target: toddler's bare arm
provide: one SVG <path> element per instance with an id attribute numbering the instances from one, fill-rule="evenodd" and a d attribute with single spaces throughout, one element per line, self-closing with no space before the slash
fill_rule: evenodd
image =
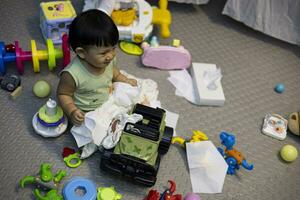
<path id="1" fill-rule="evenodd" d="M 129 84 L 133 86 L 137 86 L 137 81 L 134 79 L 127 78 L 126 76 L 121 73 L 117 67 L 114 67 L 113 70 L 113 81 L 116 82 L 124 82 Z"/>
<path id="2" fill-rule="evenodd" d="M 71 75 L 67 72 L 63 72 L 61 75 L 57 90 L 57 94 L 59 102 L 63 110 L 68 116 L 74 124 L 75 125 L 79 125 L 83 122 L 84 118 L 84 114 L 79 108 L 78 109 L 74 103 L 73 98 L 72 98 L 76 89 L 76 85 L 74 80 Z"/>

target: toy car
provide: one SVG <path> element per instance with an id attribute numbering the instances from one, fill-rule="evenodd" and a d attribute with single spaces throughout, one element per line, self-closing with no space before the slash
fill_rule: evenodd
<path id="1" fill-rule="evenodd" d="M 16 75 L 6 74 L 5 76 L 0 78 L 0 82 L 1 88 L 11 92 L 15 90 L 19 85 L 20 87 L 21 81 L 20 77 Z"/>
<path id="2" fill-rule="evenodd" d="M 100 168 L 105 171 L 133 178 L 137 182 L 149 187 L 154 185 L 156 181 L 156 176 L 159 168 L 161 156 L 167 153 L 169 149 L 173 135 L 173 128 L 166 126 L 165 121 L 166 114 L 165 110 L 158 108 L 154 109 L 137 103 L 131 112 L 143 115 L 143 120 L 134 124 L 128 122 L 125 126 L 118 144 L 112 149 L 108 150 L 104 150 L 103 154 L 101 158 Z"/>

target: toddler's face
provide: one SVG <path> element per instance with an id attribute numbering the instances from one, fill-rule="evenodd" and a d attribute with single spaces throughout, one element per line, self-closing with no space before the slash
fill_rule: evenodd
<path id="1" fill-rule="evenodd" d="M 107 66 L 114 58 L 116 54 L 116 47 L 114 46 L 107 47 L 103 47 L 91 46 L 93 47 L 89 47 L 86 51 L 85 59 L 88 63 L 94 67 L 99 68 L 103 68 Z"/>

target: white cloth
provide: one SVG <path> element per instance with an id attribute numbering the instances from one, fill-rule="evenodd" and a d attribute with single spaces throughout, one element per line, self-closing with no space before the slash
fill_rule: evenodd
<path id="1" fill-rule="evenodd" d="M 186 143 L 186 150 L 189 169 L 192 186 L 193 193 L 221 193 L 227 172 L 228 166 L 224 159 L 217 149 L 211 141 L 200 141 L 202 142 Z"/>
<path id="2" fill-rule="evenodd" d="M 110 149 L 114 147 L 115 147 L 119 140 L 123 130 L 127 122 L 133 123 L 133 124 L 143 119 L 143 116 L 139 114 L 133 113 L 132 115 L 124 114 L 118 115 L 111 123 L 108 130 L 107 136 L 103 139 L 102 146 L 106 149 Z"/>
<path id="3" fill-rule="evenodd" d="M 170 77 L 168 77 L 168 80 L 173 84 L 176 89 L 175 93 L 177 96 L 181 96 L 185 98 L 190 102 L 197 105 L 201 102 L 199 102 L 199 97 L 198 97 L 194 87 L 193 81 L 191 76 L 188 72 L 188 71 L 184 69 L 185 70 L 179 70 L 169 71 Z"/>
<path id="4" fill-rule="evenodd" d="M 119 115 L 127 113 L 131 109 L 133 105 L 137 103 L 142 103 L 150 105 L 148 106 L 161 104 L 157 100 L 158 94 L 157 85 L 154 81 L 149 79 L 141 80 L 137 79 L 138 81 L 138 87 L 132 87 L 131 85 L 123 83 L 114 83 L 114 89 L 113 94 L 109 97 L 108 101 L 94 111 L 86 113 L 84 122 L 80 127 L 72 126 L 71 132 L 76 141 L 78 147 L 84 146 L 83 151 L 81 158 L 85 158 L 89 156 L 96 150 L 94 145 L 100 146 L 103 140 L 106 136 L 108 131 L 109 126 L 112 120 Z M 133 78 L 132 76 L 127 74 L 128 77 Z M 122 73 L 126 75 L 123 71 Z"/>
<path id="5" fill-rule="evenodd" d="M 248 26 L 254 29 L 262 32 L 266 34 L 293 44 L 300 44 L 300 4 L 299 0 L 227 0 L 222 13 L 242 22 Z"/>

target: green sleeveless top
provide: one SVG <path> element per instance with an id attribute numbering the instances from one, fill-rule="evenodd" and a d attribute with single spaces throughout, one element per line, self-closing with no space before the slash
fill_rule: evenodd
<path id="1" fill-rule="evenodd" d="M 80 109 L 84 111 L 90 111 L 94 110 L 100 106 L 109 99 L 109 90 L 112 84 L 113 74 L 113 68 L 116 62 L 116 58 L 106 67 L 104 72 L 99 75 L 95 75 L 89 72 L 83 65 L 80 61 L 78 57 L 75 57 L 72 61 L 62 72 L 68 72 L 73 78 L 75 82 L 76 86 L 76 90 L 74 93 L 73 99 L 76 106 Z"/>

